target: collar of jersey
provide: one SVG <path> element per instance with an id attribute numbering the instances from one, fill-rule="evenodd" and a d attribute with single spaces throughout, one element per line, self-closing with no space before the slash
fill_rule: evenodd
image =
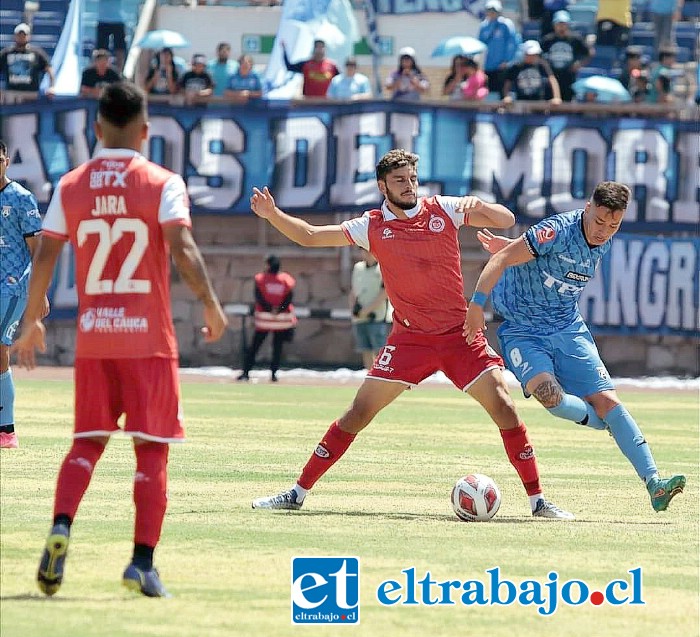
<path id="1" fill-rule="evenodd" d="M 389 209 L 385 200 L 382 204 L 381 210 L 385 221 L 397 220 L 399 218 Z M 419 199 L 417 204 L 412 208 L 404 211 L 408 218 L 412 218 L 416 216 L 420 211 L 421 204 L 421 200 Z"/>
<path id="2" fill-rule="evenodd" d="M 139 157 L 140 153 L 132 149 L 118 148 L 102 148 L 95 154 L 95 158 L 99 158 L 126 157 Z"/>

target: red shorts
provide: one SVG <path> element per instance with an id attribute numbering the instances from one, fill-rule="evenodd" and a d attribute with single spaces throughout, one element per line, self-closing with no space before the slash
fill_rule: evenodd
<path id="1" fill-rule="evenodd" d="M 445 335 L 430 335 L 414 334 L 409 332 L 391 333 L 369 372 L 368 377 L 403 383 L 410 385 L 416 385 L 437 371 L 442 371 L 459 390 L 466 391 L 487 370 L 504 367 L 502 359 L 490 346 L 481 332 L 469 346 L 459 330 Z"/>
<path id="2" fill-rule="evenodd" d="M 116 422 L 125 413 L 124 433 L 131 436 L 163 443 L 180 442 L 185 441 L 179 394 L 178 363 L 176 359 L 154 357 L 142 359 L 95 359 L 83 358 L 75 360 L 75 411 L 74 438 L 97 436 L 109 436 L 121 430 Z"/>

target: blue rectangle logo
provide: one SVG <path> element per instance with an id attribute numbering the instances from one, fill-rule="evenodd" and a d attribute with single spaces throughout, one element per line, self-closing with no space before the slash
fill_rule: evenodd
<path id="1" fill-rule="evenodd" d="M 293 557 L 291 567 L 291 612 L 293 624 L 360 624 L 359 596 L 360 586 L 359 557 Z"/>

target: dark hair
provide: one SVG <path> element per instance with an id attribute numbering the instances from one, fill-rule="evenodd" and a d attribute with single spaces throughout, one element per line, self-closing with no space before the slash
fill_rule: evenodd
<path id="1" fill-rule="evenodd" d="M 8 150 L 8 148 L 6 144 L 3 140 L 0 140 L 0 153 L 6 156 L 7 156 Z"/>
<path id="2" fill-rule="evenodd" d="M 279 257 L 275 255 L 269 255 L 266 260 L 270 273 L 277 274 L 279 271 L 281 266 Z"/>
<path id="3" fill-rule="evenodd" d="M 464 60 L 463 64 L 464 66 L 476 69 L 480 68 L 479 67 L 478 63 L 473 58 L 469 57 L 468 57 Z"/>
<path id="4" fill-rule="evenodd" d="M 324 40 L 320 39 L 315 39 L 314 42 L 314 47 L 316 47 L 316 45 L 320 44 L 324 46 L 326 46 L 326 42 Z"/>
<path id="5" fill-rule="evenodd" d="M 132 122 L 140 115 L 145 114 L 146 106 L 146 98 L 142 90 L 133 83 L 127 81 L 123 81 L 107 85 L 103 90 L 98 102 L 98 110 L 100 117 L 110 124 L 119 128 L 123 128 Z"/>
<path id="6" fill-rule="evenodd" d="M 416 72 L 419 75 L 423 75 L 423 74 L 414 57 L 407 54 L 404 54 L 399 57 L 399 60 L 397 70 L 399 74 L 402 72 L 403 68 L 401 64 L 401 59 L 407 58 L 412 61 L 412 70 Z"/>
<path id="7" fill-rule="evenodd" d="M 601 206 L 609 209 L 613 211 L 622 210 L 626 210 L 631 194 L 630 188 L 626 185 L 618 182 L 610 181 L 606 181 L 598 184 L 595 189 L 592 196 L 592 200 L 596 206 Z"/>
<path id="8" fill-rule="evenodd" d="M 658 57 L 658 61 L 661 62 L 667 57 L 677 57 L 677 49 L 668 47 L 670 48 L 663 48 L 659 50 Z"/>
<path id="9" fill-rule="evenodd" d="M 376 177 L 377 181 L 384 180 L 387 174 L 395 169 L 407 166 L 415 166 L 419 159 L 418 155 L 402 149 L 393 149 L 384 155 L 376 165 Z"/>

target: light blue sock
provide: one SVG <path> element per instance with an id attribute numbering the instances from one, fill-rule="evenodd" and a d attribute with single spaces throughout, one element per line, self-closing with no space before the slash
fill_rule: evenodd
<path id="1" fill-rule="evenodd" d="M 0 426 L 10 425 L 14 424 L 14 405 L 15 391 L 11 369 L 9 369 L 0 375 Z"/>
<path id="2" fill-rule="evenodd" d="M 608 425 L 611 433 L 621 451 L 629 460 L 642 480 L 646 482 L 648 478 L 657 474 L 657 468 L 647 442 L 635 421 L 623 405 L 618 405 L 607 413 L 604 420 Z"/>
<path id="3" fill-rule="evenodd" d="M 595 429 L 602 430 L 606 429 L 606 425 L 597 415 L 592 406 L 576 396 L 569 394 L 564 394 L 562 401 L 555 407 L 547 408 L 550 413 L 557 417 L 573 421 Z"/>

